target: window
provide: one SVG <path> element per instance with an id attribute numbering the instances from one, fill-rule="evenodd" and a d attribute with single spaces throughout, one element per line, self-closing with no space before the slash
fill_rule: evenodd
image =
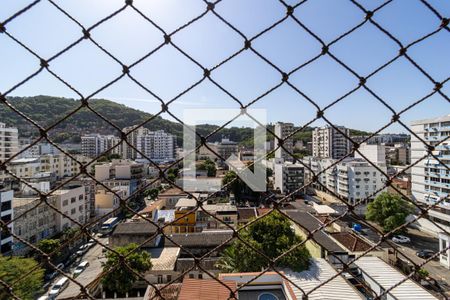
<path id="1" fill-rule="evenodd" d="M 71 199 L 71 203 L 77 202 L 76 201 L 76 197 L 72 197 Z"/>
<path id="2" fill-rule="evenodd" d="M 189 278 L 192 279 L 194 278 L 194 274 L 189 274 Z"/>
<path id="3" fill-rule="evenodd" d="M 72 208 L 74 209 L 71 209 L 71 215 L 75 214 L 76 212 L 76 208 Z"/>
<path id="4" fill-rule="evenodd" d="M 279 298 L 273 294 L 271 293 L 265 292 L 263 293 L 258 296 L 258 300 L 278 300 Z"/>
<path id="5" fill-rule="evenodd" d="M 1 211 L 6 211 L 11 209 L 12 208 L 11 201 L 4 201 L 6 202 L 1 202 Z"/>
<path id="6" fill-rule="evenodd" d="M 201 273 L 198 274 L 198 279 L 203 279 L 203 274 Z"/>
<path id="7" fill-rule="evenodd" d="M 68 204 L 68 200 L 66 199 L 67 200 L 63 200 L 63 206 L 67 206 Z"/>

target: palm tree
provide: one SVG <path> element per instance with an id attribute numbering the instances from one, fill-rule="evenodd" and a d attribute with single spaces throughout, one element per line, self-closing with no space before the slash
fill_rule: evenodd
<path id="1" fill-rule="evenodd" d="M 216 262 L 215 267 L 216 267 L 224 272 L 229 273 L 237 272 L 239 268 L 238 267 L 236 263 L 237 262 L 236 255 L 236 248 L 234 247 L 228 247 L 223 251 L 222 255 L 218 261 Z"/>

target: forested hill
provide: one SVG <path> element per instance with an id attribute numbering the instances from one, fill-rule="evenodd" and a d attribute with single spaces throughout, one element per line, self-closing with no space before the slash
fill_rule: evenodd
<path id="1" fill-rule="evenodd" d="M 81 105 L 79 100 L 58 97 L 44 96 L 36 96 L 34 97 L 9 97 L 8 101 L 16 108 L 42 126 L 47 127 L 62 119 Z M 117 130 L 97 116 L 87 108 L 82 108 L 52 129 L 49 133 L 50 137 L 56 142 L 79 142 L 81 134 L 87 133 L 118 134 Z M 93 99 L 89 101 L 91 107 L 120 128 L 139 124 L 151 118 L 151 114 L 111 101 L 103 99 Z M 21 137 L 38 136 L 38 132 L 35 127 L 2 103 L 0 107 L 0 121 L 10 126 L 17 127 Z M 253 139 L 253 132 L 252 128 L 232 127 L 222 129 L 208 140 L 212 142 L 219 140 L 225 135 L 234 141 L 250 145 Z M 157 117 L 144 126 L 152 130 L 162 129 L 177 136 L 177 141 L 180 146 L 184 127 L 178 123 Z M 311 141 L 312 128 L 307 128 L 295 136 L 296 140 Z M 198 125 L 196 130 L 204 136 L 218 127 L 214 125 Z"/>

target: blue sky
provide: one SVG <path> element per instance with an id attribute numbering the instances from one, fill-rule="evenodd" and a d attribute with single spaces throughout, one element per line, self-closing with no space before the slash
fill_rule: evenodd
<path id="1" fill-rule="evenodd" d="M 48 58 L 80 37 L 81 29 L 46 1 L 43 0 L 32 9 L 6 25 L 7 31 L 43 57 Z M 163 41 L 162 33 L 129 7 L 91 32 L 92 38 L 124 63 L 128 65 L 142 57 Z M 169 44 L 130 70 L 133 76 L 165 101 L 169 100 L 203 76 L 203 71 Z M 51 63 L 50 68 L 86 96 L 121 74 L 122 67 L 103 53 L 89 41 L 85 40 Z M 244 40 L 209 12 L 206 16 L 173 36 L 173 42 L 208 69 L 242 48 Z M 248 49 L 214 71 L 210 76 L 245 104 L 280 82 L 280 74 Z M 289 19 L 253 41 L 252 46 L 281 69 L 288 72 L 320 53 L 321 45 L 292 20 Z M 374 26 L 368 23 L 330 47 L 330 51 L 361 75 L 365 76 L 398 54 L 398 46 Z M 324 107 L 358 85 L 358 79 L 327 56 L 323 56 L 316 61 L 290 76 L 289 81 L 316 102 L 320 107 Z M 398 111 L 432 91 L 434 85 L 403 57 L 368 80 L 366 85 Z M 364 13 L 348 0 L 310 0 L 295 10 L 294 15 L 327 43 L 364 20 Z M 418 0 L 395 0 L 376 13 L 374 19 L 387 29 L 405 45 L 439 28 L 440 20 Z M 224 0 L 215 7 L 216 11 L 248 37 L 252 37 L 285 15 L 285 8 L 276 0 Z M 361 89 L 325 112 L 326 116 L 336 124 L 368 131 L 377 130 L 390 120 L 392 113 L 365 90 Z M 302 125 L 315 118 L 316 109 L 289 86 L 283 85 L 251 107 L 267 109 L 269 122 L 287 121 Z M 134 5 L 168 33 L 205 11 L 205 2 L 198 0 L 161 0 L 157 1 L 135 0 Z M 38 69 L 39 61 L 3 34 L 0 35 L 0 92 L 4 92 Z M 407 52 L 438 82 L 450 77 L 450 32 L 442 31 L 411 48 Z M 238 108 L 237 103 L 206 79 L 205 81 L 177 100 L 168 108 L 181 119 L 185 108 Z M 118 82 L 97 94 L 95 98 L 105 98 L 151 113 L 160 111 L 160 102 L 126 77 Z M 65 0 L 56 2 L 87 28 L 122 6 L 124 1 L 112 0 Z M 48 95 L 78 98 L 76 94 L 45 72 L 43 72 L 10 94 L 19 96 Z M 441 116 L 450 113 L 450 105 L 442 96 L 435 95 L 402 115 L 402 120 L 408 124 L 411 120 Z M 30 2 L 22 0 L 3 0 L 0 6 L 0 20 L 4 20 Z M 428 0 L 443 16 L 450 17 L 450 1 Z M 373 9 L 384 2 L 376 0 L 359 0 L 366 8 Z M 385 132 L 405 132 L 397 125 L 388 128 Z M 450 96 L 450 83 L 442 89 Z M 313 125 L 323 125 L 322 120 Z M 286 1 L 294 5 L 298 1 Z"/>

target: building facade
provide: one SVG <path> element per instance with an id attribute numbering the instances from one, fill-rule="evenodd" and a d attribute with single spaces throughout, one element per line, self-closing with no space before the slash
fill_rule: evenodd
<path id="1" fill-rule="evenodd" d="M 0 162 L 2 162 L 10 158 L 18 152 L 19 147 L 18 142 L 18 130 L 17 128 L 7 127 L 5 123 L 0 123 Z"/>
<path id="2" fill-rule="evenodd" d="M 280 147 L 275 150 L 275 158 L 279 159 L 283 159 L 285 161 L 293 161 L 293 156 L 288 153 L 293 153 L 294 146 L 292 137 L 287 138 L 294 130 L 294 125 L 291 123 L 287 123 L 277 122 L 274 128 L 274 132 L 277 137 L 284 140 L 283 142 L 283 146 L 286 150 Z M 278 138 L 274 138 L 274 143 L 275 149 L 278 145 Z"/>
<path id="3" fill-rule="evenodd" d="M 349 129 L 342 126 L 336 126 L 341 132 L 330 126 L 326 126 L 321 128 L 315 128 L 312 135 L 312 152 L 314 157 L 339 159 L 347 155 L 351 150 L 351 145 L 350 140 L 345 137 L 342 133 L 344 133 L 346 136 L 350 136 L 350 132 Z"/>
<path id="4" fill-rule="evenodd" d="M 333 194 L 346 200 L 352 204 L 357 203 L 366 203 L 375 198 L 380 192 L 385 191 L 385 182 L 386 178 L 382 172 L 386 173 L 386 164 L 376 164 L 377 168 L 363 159 L 359 158 L 347 158 L 339 162 L 333 159 L 323 159 L 311 157 L 306 157 L 302 161 L 310 167 L 315 174 L 321 173 L 318 177 L 318 182 L 312 182 L 315 189 L 329 194 Z M 312 174 L 308 171 L 306 183 L 312 181 Z"/>
<path id="5" fill-rule="evenodd" d="M 13 218 L 13 211 L 12 207 L 13 191 L 11 190 L 0 190 L 0 216 L 2 221 L 6 223 L 6 222 L 10 222 Z M 0 233 L 0 254 L 4 254 L 9 253 L 12 249 L 13 238 L 12 238 L 11 234 L 7 233 L 2 230 Z M 10 232 L 13 232 L 13 222 L 7 225 Z"/>
<path id="6" fill-rule="evenodd" d="M 274 165 L 274 188 L 279 189 L 282 194 L 288 194 L 292 193 L 299 194 L 303 191 L 298 189 L 304 186 L 304 166 L 297 164 L 281 163 Z"/>
<path id="7" fill-rule="evenodd" d="M 441 200 L 439 204 L 428 211 L 429 219 L 444 228 L 450 231 L 450 202 L 449 198 L 450 190 L 450 141 L 444 141 L 450 134 L 450 115 L 437 118 L 415 121 L 411 123 L 411 128 L 414 133 L 428 144 L 434 147 L 433 155 L 439 158 L 440 162 L 430 155 L 427 155 L 427 147 L 418 138 L 413 135 L 411 137 L 411 162 L 414 164 L 411 170 L 412 193 L 415 201 L 427 205 L 433 204 Z"/>
<path id="8" fill-rule="evenodd" d="M 93 158 L 103 154 L 120 154 L 120 146 L 114 147 L 120 143 L 120 138 L 112 135 L 89 134 L 81 136 L 81 152 L 84 156 Z M 109 151 L 107 150 L 112 149 Z"/>
<path id="9" fill-rule="evenodd" d="M 175 159 L 176 140 L 174 135 L 167 133 L 163 130 L 151 131 L 149 129 L 135 126 L 123 128 L 123 132 L 127 133 L 127 141 L 134 147 L 130 147 L 127 143 L 122 143 L 121 152 L 122 158 L 133 159 L 146 159 L 148 158 L 157 162 L 171 161 Z"/>

